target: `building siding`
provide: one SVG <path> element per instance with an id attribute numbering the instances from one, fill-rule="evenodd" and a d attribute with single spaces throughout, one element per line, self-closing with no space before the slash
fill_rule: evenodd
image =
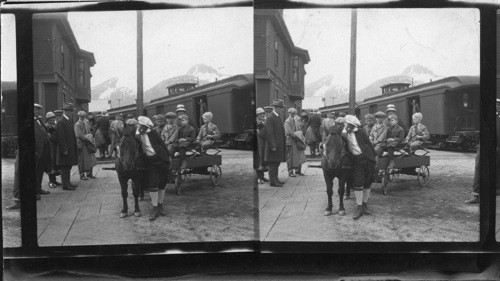
<path id="1" fill-rule="evenodd" d="M 35 21 L 33 25 L 33 53 L 34 75 L 45 75 L 49 74 L 53 72 L 52 47 L 52 33 L 51 26 L 50 22 L 43 21 L 39 22 Z"/>

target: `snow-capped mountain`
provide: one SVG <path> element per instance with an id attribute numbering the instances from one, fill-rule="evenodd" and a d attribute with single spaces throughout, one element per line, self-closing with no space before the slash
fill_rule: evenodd
<path id="1" fill-rule="evenodd" d="M 167 87 L 180 83 L 198 83 L 199 86 L 229 77 L 220 73 L 212 67 L 202 64 L 198 64 L 191 67 L 186 74 L 166 79 L 158 83 L 154 86 L 144 91 L 144 101 L 148 102 L 153 99 L 168 95 Z M 91 88 L 92 101 L 107 101 L 111 100 L 111 104 L 106 108 L 102 108 L 107 104 L 103 102 L 94 102 L 95 106 L 99 105 L 99 109 L 94 109 L 91 102 L 89 105 L 92 110 L 102 110 L 132 104 L 136 102 L 136 90 L 125 86 L 120 85 L 121 80 L 117 77 L 113 77 Z"/>
<path id="2" fill-rule="evenodd" d="M 322 107 L 326 105 L 345 103 L 349 101 L 349 92 L 348 88 L 336 84 L 334 77 L 330 75 L 331 76 L 326 76 L 314 82 L 305 85 L 305 98 L 303 102 L 303 108 L 315 108 Z M 444 77 L 435 74 L 430 70 L 423 66 L 416 64 L 407 67 L 401 74 L 387 77 L 377 80 L 366 87 L 357 91 L 356 96 L 356 100 L 361 101 L 367 98 L 373 97 L 381 94 L 381 86 L 391 83 L 399 82 L 412 84 L 414 86 L 444 78 Z"/>
<path id="3" fill-rule="evenodd" d="M 348 99 L 348 89 L 335 83 L 335 79 L 333 75 L 329 75 L 321 78 L 315 82 L 311 83 L 305 85 L 305 98 L 302 105 L 305 108 L 318 108 L 327 105 L 341 103 L 345 102 L 344 99 Z"/>

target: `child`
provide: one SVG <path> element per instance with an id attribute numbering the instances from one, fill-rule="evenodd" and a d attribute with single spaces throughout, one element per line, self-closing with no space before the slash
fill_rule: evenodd
<path id="1" fill-rule="evenodd" d="M 384 121 L 386 117 L 385 113 L 381 111 L 379 111 L 374 115 L 376 120 L 376 124 L 373 127 L 369 135 L 370 140 L 374 146 L 375 151 L 376 155 L 380 155 L 383 151 L 383 146 L 386 141 L 387 137 L 387 127 L 384 123 Z"/>
<path id="2" fill-rule="evenodd" d="M 203 150 L 209 149 L 215 140 L 219 139 L 221 136 L 220 132 L 217 126 L 211 122 L 213 118 L 213 114 L 210 112 L 205 112 L 202 116 L 204 124 L 200 129 L 200 131 L 196 140 L 197 143 L 200 143 Z"/>
<path id="3" fill-rule="evenodd" d="M 393 160 L 394 156 L 394 151 L 398 144 L 401 143 L 404 137 L 404 132 L 403 128 L 398 125 L 398 119 L 397 115 L 393 114 L 394 115 L 390 115 L 388 119 L 389 123 L 389 127 L 387 130 L 387 141 L 386 145 L 388 153 L 389 163 L 389 168 L 391 168 L 395 165 Z M 379 157 L 381 156 L 380 154 Z"/>
<path id="4" fill-rule="evenodd" d="M 195 129 L 190 125 L 189 124 L 189 117 L 186 115 L 181 115 L 178 117 L 179 123 L 181 126 L 179 129 L 178 138 L 179 136 L 179 152 L 182 163 L 182 165 L 185 165 L 184 158 L 185 160 L 186 151 L 190 148 L 192 143 L 196 136 Z"/>
<path id="5" fill-rule="evenodd" d="M 166 145 L 170 155 L 173 156 L 179 145 L 179 128 L 175 123 L 176 118 L 177 118 L 176 114 L 172 112 L 168 112 L 165 116 L 167 123 L 163 128 L 161 135 L 162 139 Z"/>
<path id="6" fill-rule="evenodd" d="M 409 145 L 411 150 L 414 150 L 419 146 L 425 141 L 429 139 L 430 137 L 427 127 L 425 125 L 421 124 L 421 121 L 423 117 L 421 113 L 417 112 L 418 113 L 413 114 L 412 119 L 414 124 L 410 129 L 408 134 L 405 140 Z"/>

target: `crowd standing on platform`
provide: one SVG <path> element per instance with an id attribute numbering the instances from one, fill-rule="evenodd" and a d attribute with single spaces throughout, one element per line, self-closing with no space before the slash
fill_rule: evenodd
<path id="1" fill-rule="evenodd" d="M 76 190 L 77 184 L 72 184 L 70 173 L 74 165 L 78 166 L 79 180 L 87 180 L 97 178 L 93 167 L 100 161 L 114 157 L 120 158 L 120 145 L 125 136 L 133 136 L 137 143 L 140 158 L 144 163 L 146 175 L 143 183 L 144 189 L 149 191 L 153 208 L 149 218 L 153 220 L 166 213 L 163 203 L 166 185 L 170 179 L 171 169 L 169 164 L 172 157 L 182 157 L 182 165 L 186 165 L 184 160 L 187 151 L 191 150 L 198 154 L 202 154 L 213 146 L 214 142 L 221 138 L 221 134 L 217 126 L 212 122 L 214 115 L 207 110 L 207 105 L 200 101 L 203 112 L 201 119 L 203 123 L 197 135 L 197 130 L 183 105 L 179 104 L 175 113 L 169 112 L 164 115 L 158 114 L 153 117 L 154 123 L 146 116 L 136 117 L 132 114 L 123 115 L 119 114 L 111 121 L 107 111 L 102 111 L 94 118 L 93 114 L 83 111 L 77 112 L 78 120 L 73 121 L 74 104 L 66 102 L 61 109 L 47 112 L 44 119 L 40 114 L 43 108 L 40 104 L 34 104 L 35 160 L 36 173 L 35 178 L 36 196 L 37 200 L 41 200 L 42 196 L 51 192 L 42 188 L 42 181 L 44 173 L 48 174 L 49 179 L 48 188 L 55 188 L 61 186 L 63 190 Z M 10 210 L 20 209 L 19 171 L 19 156 L 16 156 L 13 195 L 13 204 L 5 207 Z M 56 181 L 60 174 L 61 182 Z"/>

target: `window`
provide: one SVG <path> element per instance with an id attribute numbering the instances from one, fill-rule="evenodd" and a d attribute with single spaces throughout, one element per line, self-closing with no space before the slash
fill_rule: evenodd
<path id="1" fill-rule="evenodd" d="M 463 108 L 465 108 L 469 107 L 469 97 L 467 93 L 463 93 Z"/>
<path id="2" fill-rule="evenodd" d="M 275 45 L 275 66 L 278 67 L 279 59 L 279 52 L 278 47 L 278 43 L 276 40 Z"/>
<path id="3" fill-rule="evenodd" d="M 65 67 L 65 53 L 64 46 L 61 42 L 60 50 L 61 48 L 61 70 L 64 71 Z"/>
<path id="4" fill-rule="evenodd" d="M 293 60 L 292 71 L 292 81 L 295 82 L 299 82 L 299 60 L 298 56 L 294 56 Z"/>
<path id="5" fill-rule="evenodd" d="M 278 89 L 275 89 L 275 92 L 274 99 L 278 99 Z"/>

